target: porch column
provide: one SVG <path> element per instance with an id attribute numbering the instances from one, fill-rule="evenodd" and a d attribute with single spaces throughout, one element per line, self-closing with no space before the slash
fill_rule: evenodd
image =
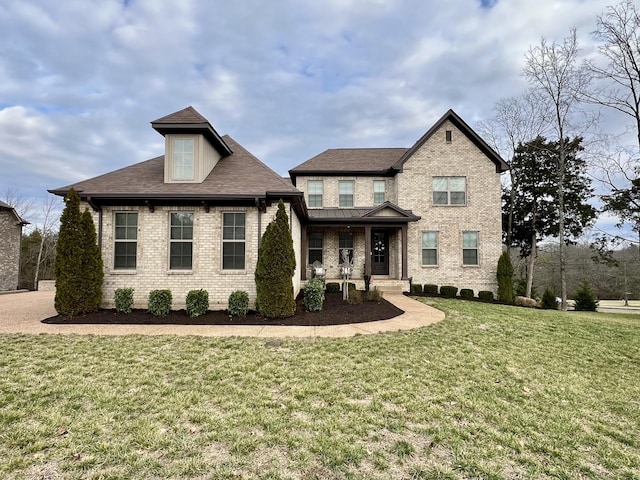
<path id="1" fill-rule="evenodd" d="M 301 228 L 301 244 L 300 242 L 301 247 L 300 258 L 301 266 L 300 264 L 301 276 L 301 280 L 307 280 L 307 269 L 308 261 L 307 257 L 308 253 L 307 242 L 307 229 L 306 225 L 302 225 Z"/>
<path id="2" fill-rule="evenodd" d="M 371 275 L 371 226 L 365 226 L 365 268 L 364 275 Z"/>
<path id="3" fill-rule="evenodd" d="M 408 280 L 408 229 L 407 225 L 403 225 L 401 229 L 402 235 L 401 233 L 402 239 L 402 271 L 401 280 Z"/>

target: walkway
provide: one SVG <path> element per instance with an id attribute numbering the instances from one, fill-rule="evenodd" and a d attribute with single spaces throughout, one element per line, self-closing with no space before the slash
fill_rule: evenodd
<path id="1" fill-rule="evenodd" d="M 393 331 L 413 329 L 430 325 L 444 319 L 444 313 L 434 308 L 400 294 L 386 293 L 385 298 L 406 313 L 392 319 L 365 323 L 329 326 L 253 326 L 231 325 L 220 326 L 194 325 L 57 325 L 43 324 L 40 320 L 56 315 L 54 307 L 54 292 L 25 292 L 0 295 L 0 334 L 20 333 L 33 334 L 71 334 L 114 335 L 186 335 L 225 337 L 237 336 L 246 337 L 349 337 L 359 334 L 365 335 Z"/>

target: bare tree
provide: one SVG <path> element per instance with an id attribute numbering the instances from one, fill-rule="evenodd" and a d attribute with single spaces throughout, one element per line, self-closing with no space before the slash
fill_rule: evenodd
<path id="1" fill-rule="evenodd" d="M 550 113 L 547 102 L 542 102 L 539 97 L 534 91 L 530 90 L 519 96 L 502 99 L 497 102 L 493 110 L 493 116 L 487 121 L 481 123 L 479 128 L 483 136 L 502 157 L 510 165 L 518 146 L 545 134 Z M 504 188 L 509 190 L 510 200 L 507 205 L 505 232 L 505 242 L 509 255 L 513 244 L 512 236 L 513 228 L 513 210 L 515 203 L 515 196 L 518 186 L 517 172 L 509 168 L 507 183 Z"/>
<path id="2" fill-rule="evenodd" d="M 525 57 L 524 77 L 531 83 L 533 91 L 548 105 L 551 112 L 551 127 L 558 142 L 558 155 L 556 165 L 558 213 L 558 234 L 560 249 L 561 304 L 563 310 L 567 309 L 566 261 L 565 242 L 565 207 L 564 203 L 565 167 L 570 134 L 576 134 L 574 117 L 578 112 L 579 100 L 589 85 L 591 76 L 586 68 L 578 64 L 579 51 L 576 30 L 572 29 L 569 36 L 560 43 L 555 41 L 550 43 L 543 37 L 539 46 L 531 47 Z"/>
<path id="3" fill-rule="evenodd" d="M 15 209 L 19 216 L 24 219 L 28 219 L 32 216 L 35 206 L 35 200 L 31 198 L 27 198 L 22 195 L 13 187 L 8 185 L 3 188 L 1 196 L 4 202 L 8 204 Z"/>
<path id="4" fill-rule="evenodd" d="M 39 277 L 40 267 L 43 257 L 43 253 L 45 249 L 45 243 L 46 239 L 51 237 L 55 230 L 55 226 L 57 226 L 60 218 L 62 204 L 59 197 L 50 196 L 42 206 L 42 222 L 41 241 L 38 253 L 34 277 L 34 288 L 37 289 Z"/>

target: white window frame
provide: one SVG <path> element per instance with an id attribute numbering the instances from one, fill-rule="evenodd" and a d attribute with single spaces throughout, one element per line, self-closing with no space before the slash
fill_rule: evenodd
<path id="1" fill-rule="evenodd" d="M 338 203 L 340 208 L 353 208 L 355 201 L 355 181 L 351 180 L 340 180 L 338 183 L 339 202 Z M 346 187 L 350 185 L 350 191 L 343 192 L 344 188 L 342 187 Z"/>
<path id="2" fill-rule="evenodd" d="M 176 211 L 172 212 L 169 212 L 169 270 L 173 270 L 188 271 L 193 269 L 193 255 L 194 251 L 193 247 L 194 241 L 194 212 L 190 211 Z M 187 267 L 182 266 L 174 267 L 172 265 L 172 246 L 175 244 L 191 244 L 191 258 L 190 265 Z M 175 214 L 180 215 L 187 214 L 191 216 L 191 234 L 185 238 L 184 234 L 189 232 L 188 227 L 185 227 L 182 223 L 174 225 L 173 220 Z M 174 229 L 178 229 L 180 233 L 180 237 L 174 238 Z M 180 257 L 185 257 L 181 253 Z"/>
<path id="3" fill-rule="evenodd" d="M 324 185 L 323 180 L 307 180 L 308 202 L 308 208 L 323 208 L 323 195 Z M 319 186 L 319 194 L 317 188 L 313 188 Z"/>
<path id="4" fill-rule="evenodd" d="M 220 258 L 221 260 L 221 268 L 226 271 L 235 270 L 246 270 L 246 260 L 247 255 L 246 248 L 246 223 L 247 217 L 246 212 L 231 212 L 222 212 L 222 245 Z M 225 267 L 225 245 L 232 245 L 236 246 L 242 243 L 243 247 L 243 260 L 241 268 L 234 265 L 233 267 Z M 230 226 L 225 224 L 225 219 L 227 215 L 234 215 L 234 224 Z M 244 222 L 242 226 L 236 224 L 235 219 L 237 215 L 243 215 Z M 230 238 L 225 238 L 227 234 L 224 229 L 229 227 L 233 229 L 232 234 Z M 236 229 L 242 227 L 242 235 L 239 235 L 239 233 Z M 234 251 L 233 259 L 236 256 Z"/>
<path id="5" fill-rule="evenodd" d="M 386 180 L 373 180 L 373 201 L 374 205 L 378 205 L 384 203 L 386 200 Z M 382 199 L 376 199 L 377 194 L 382 194 Z M 382 190 L 379 189 L 380 186 L 382 186 Z"/>
<path id="6" fill-rule="evenodd" d="M 137 269 L 137 245 L 138 241 L 137 237 L 139 222 L 139 215 L 137 211 L 115 211 L 113 218 L 114 237 L 113 262 L 113 266 L 114 270 L 123 271 L 132 271 Z M 116 252 L 118 244 L 135 245 L 134 266 L 117 266 L 117 254 Z M 118 225 L 118 216 L 123 214 L 127 216 L 125 218 L 129 219 L 129 215 L 135 215 L 135 226 L 126 221 L 124 225 Z M 118 229 L 124 227 L 125 237 L 119 236 Z M 129 236 L 130 232 L 134 232 L 134 239 Z M 124 258 L 131 257 L 128 252 L 126 252 Z"/>
<path id="7" fill-rule="evenodd" d="M 422 231 L 422 247 L 421 251 L 422 255 L 422 266 L 429 267 L 437 267 L 439 264 L 439 231 Z M 424 260 L 424 252 L 428 250 L 431 251 L 435 251 L 435 263 L 425 263 Z M 429 245 L 426 235 L 430 235 L 431 233 L 435 238 L 435 246 Z"/>
<path id="8" fill-rule="evenodd" d="M 196 147 L 197 149 L 196 139 L 192 137 L 176 137 L 171 140 L 172 146 L 172 158 L 171 177 L 172 181 L 195 181 L 196 154 Z M 187 143 L 190 143 L 191 151 L 187 148 Z M 190 169 L 190 176 L 189 173 L 189 167 Z"/>
<path id="9" fill-rule="evenodd" d="M 467 178 L 464 176 L 434 176 L 432 179 L 432 202 L 434 206 L 465 206 L 467 203 Z M 452 185 L 456 180 L 458 181 L 462 180 L 464 183 L 464 190 L 453 189 Z M 458 201 L 452 202 L 452 195 L 462 193 L 464 197 L 462 202 Z M 436 182 L 446 182 L 445 189 L 436 190 Z M 444 202 L 437 200 L 437 196 L 441 196 L 442 194 L 446 194 L 446 201 Z"/>
<path id="10" fill-rule="evenodd" d="M 462 232 L 462 265 L 465 266 L 475 267 L 480 265 L 479 251 L 479 247 L 480 239 L 479 231 L 471 230 L 467 230 Z M 465 258 L 465 251 L 475 251 L 476 252 L 475 257 L 476 263 L 466 263 Z M 475 245 L 469 245 L 468 241 L 472 233 L 475 237 Z"/>

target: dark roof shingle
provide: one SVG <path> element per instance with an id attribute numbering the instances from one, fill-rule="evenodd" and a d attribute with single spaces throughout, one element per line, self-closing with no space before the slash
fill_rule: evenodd
<path id="1" fill-rule="evenodd" d="M 319 173 L 352 171 L 377 173 L 389 170 L 402 156 L 408 150 L 405 148 L 354 148 L 352 149 L 329 149 L 312 158 L 290 170 L 291 173 L 298 175 L 309 172 L 317 172 Z"/>

